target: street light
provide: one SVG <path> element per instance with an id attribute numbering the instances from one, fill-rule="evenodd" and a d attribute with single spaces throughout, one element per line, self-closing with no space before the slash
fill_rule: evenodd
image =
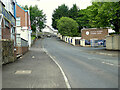
<path id="1" fill-rule="evenodd" d="M 37 37 L 37 22 L 38 22 L 36 19 L 36 39 Z M 37 19 L 37 17 L 35 18 Z"/>

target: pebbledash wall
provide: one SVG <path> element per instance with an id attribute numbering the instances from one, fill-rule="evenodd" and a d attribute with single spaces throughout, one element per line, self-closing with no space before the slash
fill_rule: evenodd
<path id="1" fill-rule="evenodd" d="M 111 36 L 107 36 L 106 39 L 106 49 L 111 50 L 120 50 L 120 35 L 109 35 Z"/>
<path id="2" fill-rule="evenodd" d="M 83 37 L 81 38 L 87 40 L 96 39 L 101 40 L 106 39 L 106 37 L 108 34 L 108 29 L 100 29 L 92 28 L 94 29 L 91 28 L 89 29 L 82 29 L 81 36 Z"/>

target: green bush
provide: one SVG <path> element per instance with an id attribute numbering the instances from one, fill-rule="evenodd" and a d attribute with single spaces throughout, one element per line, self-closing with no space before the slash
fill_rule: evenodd
<path id="1" fill-rule="evenodd" d="M 33 40 L 37 37 L 35 35 L 32 35 L 32 40 Z"/>
<path id="2" fill-rule="evenodd" d="M 72 36 L 70 37 L 78 36 L 79 35 L 78 30 L 79 30 L 78 27 L 78 23 L 74 20 L 71 18 L 67 17 L 64 17 L 60 18 L 57 22 L 57 27 L 60 34 L 64 36 Z"/>

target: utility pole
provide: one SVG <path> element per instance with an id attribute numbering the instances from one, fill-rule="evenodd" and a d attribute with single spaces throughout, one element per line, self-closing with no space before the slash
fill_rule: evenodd
<path id="1" fill-rule="evenodd" d="M 38 34 L 37 29 L 37 20 L 36 22 L 36 38 L 38 38 L 37 32 Z"/>
<path id="2" fill-rule="evenodd" d="M 36 39 L 37 37 L 37 24 L 36 26 Z"/>

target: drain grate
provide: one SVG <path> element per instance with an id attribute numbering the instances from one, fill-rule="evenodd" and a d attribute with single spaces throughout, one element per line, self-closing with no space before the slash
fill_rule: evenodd
<path id="1" fill-rule="evenodd" d="M 18 70 L 14 73 L 17 74 L 31 74 L 32 71 L 30 70 Z"/>

